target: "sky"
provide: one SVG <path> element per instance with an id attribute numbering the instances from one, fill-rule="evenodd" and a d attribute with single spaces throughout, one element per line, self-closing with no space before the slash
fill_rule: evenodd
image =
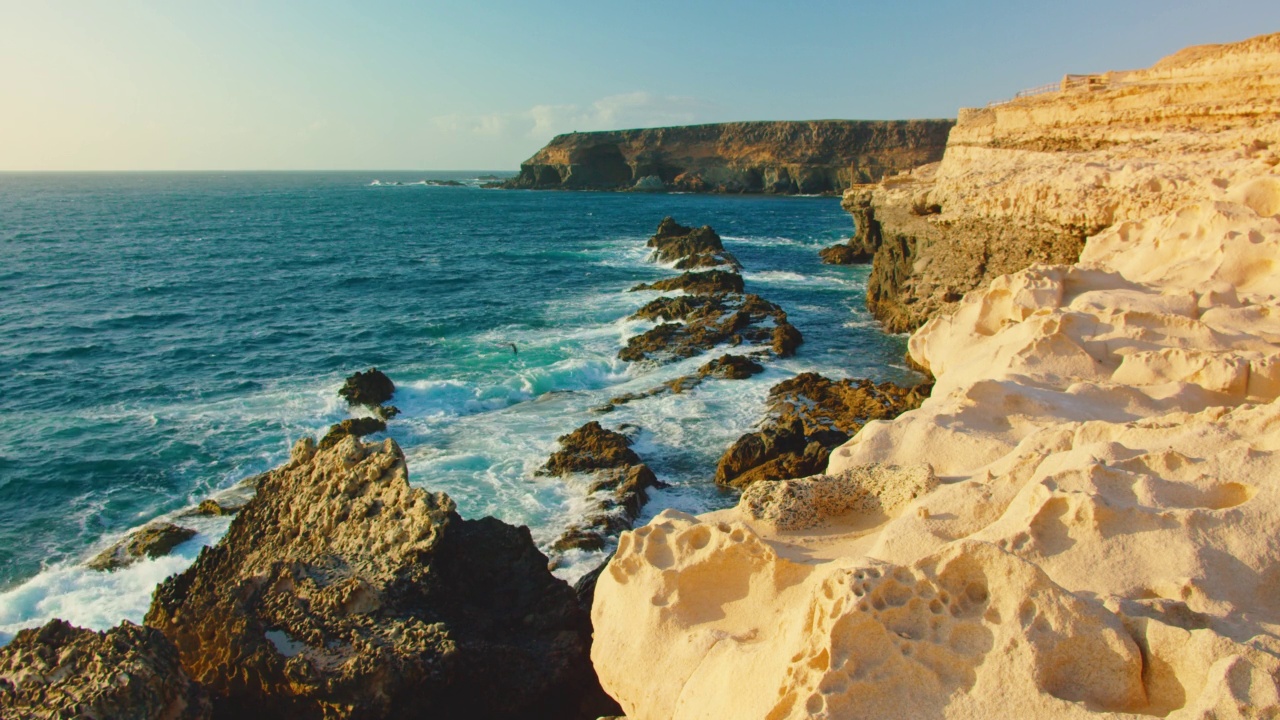
<path id="1" fill-rule="evenodd" d="M 1280 30 L 1280 3 L 1275 0 L 1092 0 L 1047 3 L 1036 0 L 736 2 L 470 0 L 254 2 L 240 1 L 0 0 L 0 171 L 167 170 L 513 170 L 557 133 L 743 120 L 953 118 L 960 107 L 978 106 L 1072 74 L 1145 67 L 1187 45 L 1233 41 Z"/>

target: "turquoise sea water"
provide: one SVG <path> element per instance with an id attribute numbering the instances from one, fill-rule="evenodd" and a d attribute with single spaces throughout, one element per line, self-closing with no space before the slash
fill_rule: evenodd
<path id="1" fill-rule="evenodd" d="M 561 435 L 592 419 L 641 427 L 635 449 L 672 488 L 656 493 L 646 512 L 672 507 L 699 512 L 735 501 L 709 483 L 719 453 L 759 419 L 768 387 L 798 372 L 812 369 L 834 377 L 906 378 L 903 338 L 880 334 L 862 306 L 866 268 L 822 266 L 815 252 L 851 233 L 850 219 L 834 199 L 479 190 L 474 173 L 192 174 L 0 175 L 0 599 L 0 637 L 55 616 L 98 628 L 142 616 L 156 581 L 181 569 L 226 529 L 226 519 L 183 520 L 202 533 L 172 556 L 108 574 L 85 570 L 82 562 L 132 528 L 166 517 L 287 458 L 291 443 L 350 415 L 335 393 L 349 373 L 377 365 L 399 385 L 394 402 L 403 412 L 387 430 L 407 452 L 412 483 L 451 494 L 464 516 L 491 515 L 532 528 L 536 540 L 548 544 L 581 511 L 583 487 L 533 475 Z M 748 381 L 709 381 L 690 393 L 637 401 L 603 417 L 590 411 L 616 394 L 648 388 L 697 368 L 708 356 L 660 368 L 630 366 L 614 357 L 626 338 L 651 326 L 624 318 L 656 294 L 625 292 L 630 286 L 674 272 L 646 261 L 645 241 L 666 214 L 687 225 L 712 224 L 743 263 L 747 289 L 781 305 L 807 340 L 800 353 Z M 560 572 L 571 578 L 601 556 L 573 556 Z M 465 180 L 467 188 L 409 184 L 424 178 Z"/>

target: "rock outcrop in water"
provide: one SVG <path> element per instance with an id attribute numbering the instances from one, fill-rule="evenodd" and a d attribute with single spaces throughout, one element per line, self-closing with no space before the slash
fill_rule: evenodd
<path id="1" fill-rule="evenodd" d="M 144 558 L 154 558 L 168 555 L 174 548 L 192 538 L 197 534 L 195 530 L 166 522 L 153 522 L 131 533 L 126 537 L 100 553 L 88 562 L 87 566 L 95 570 L 106 571 L 126 567 Z"/>
<path id="2" fill-rule="evenodd" d="M 58 720 L 65 718 L 86 718 L 121 720 L 205 720 L 211 717 L 211 706 L 206 692 L 181 669 L 176 648 L 158 631 L 126 622 L 104 633 L 78 628 L 56 618 L 42 627 L 19 631 L 8 645 L 0 649 L 0 716 L 7 719 Z"/>
<path id="3" fill-rule="evenodd" d="M 940 159 L 953 120 L 865 121 L 827 120 L 788 122 L 744 122 L 615 131 L 561 134 L 522 165 L 519 175 L 503 184 L 509 188 L 554 189 L 668 189 L 688 192 L 810 194 L 838 192 L 856 183 L 874 182 L 883 176 Z"/>
<path id="4" fill-rule="evenodd" d="M 590 507 L 583 520 L 570 526 L 551 547 L 556 552 L 577 549 L 592 551 L 603 549 L 608 541 L 622 531 L 630 529 L 641 508 L 648 500 L 647 490 L 665 486 L 630 448 L 631 440 L 621 433 L 603 428 L 598 422 L 591 421 L 574 431 L 557 439 L 561 446 L 546 462 L 538 474 L 561 476 L 590 473 L 590 484 L 587 490 Z"/>
<path id="5" fill-rule="evenodd" d="M 940 198 L 943 212 L 1023 218 L 1048 233 L 1060 232 L 1073 211 L 1081 231 L 1109 216 L 1115 224 L 1089 236 L 1076 263 L 1036 264 L 996 278 L 928 320 L 909 341 L 912 359 L 937 377 L 930 398 L 892 421 L 873 421 L 833 453 L 824 476 L 748 487 L 738 508 L 697 517 L 669 511 L 620 539 L 617 553 L 596 581 L 593 659 L 604 685 L 634 720 L 722 717 L 799 718 L 1270 718 L 1280 708 L 1280 326 L 1280 162 L 1267 148 L 1280 141 L 1280 34 L 1231 45 L 1193 48 L 1110 87 L 1018 101 L 986 115 L 991 133 L 1040 128 L 1013 157 L 986 148 L 958 148 L 991 183 L 947 181 L 941 169 L 921 208 Z M 939 275 L 947 246 L 959 254 L 964 243 L 934 239 L 915 245 L 914 287 Z M 661 656 L 663 673 L 635 673 L 635 667 Z M 1106 156 L 1108 134 L 1130 160 Z M 964 193 L 965 209 L 949 205 L 952 192 Z M 1153 95 L 1168 99 L 1167 113 L 1151 106 Z"/>
<path id="6" fill-rule="evenodd" d="M 820 473 L 826 467 L 831 450 L 847 441 L 869 421 L 889 419 L 919 406 L 931 389 L 929 383 L 906 388 L 886 381 L 877 385 L 865 379 L 833 381 L 815 373 L 803 373 L 775 385 L 770 391 L 766 418 L 761 429 L 742 436 L 723 454 L 716 468 L 715 482 L 741 488 L 759 481 L 799 478 Z"/>
<path id="7" fill-rule="evenodd" d="M 366 445 L 350 435 L 323 452 L 308 438 L 295 447 L 291 461 L 262 478 L 257 493 L 216 546 L 205 549 L 191 568 L 159 585 L 145 623 L 163 632 L 178 648 L 183 668 L 210 691 L 218 718 L 381 718 L 472 717 L 595 718 L 615 707 L 600 691 L 587 656 L 591 628 L 570 587 L 550 575 L 526 528 L 514 528 L 491 518 L 463 521 L 447 496 L 409 487 L 404 456 L 392 440 Z"/>
<path id="8" fill-rule="evenodd" d="M 388 376 L 375 367 L 363 372 L 358 371 L 346 379 L 338 394 L 351 406 L 363 406 L 373 410 L 382 420 L 387 420 L 398 414 L 399 410 L 394 406 L 386 405 L 393 397 L 395 390 L 394 384 Z"/>

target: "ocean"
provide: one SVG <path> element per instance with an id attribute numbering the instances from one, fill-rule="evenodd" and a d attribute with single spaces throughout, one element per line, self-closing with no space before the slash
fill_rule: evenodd
<path id="1" fill-rule="evenodd" d="M 465 518 L 489 515 L 528 527 L 546 548 L 586 507 L 583 486 L 534 474 L 564 434 L 595 418 L 607 427 L 639 426 L 634 449 L 671 488 L 654 492 L 641 521 L 668 506 L 695 513 L 730 505 L 737 497 L 710 482 L 719 454 L 760 419 L 769 386 L 802 371 L 905 382 L 914 376 L 904 365 L 905 337 L 882 334 L 863 307 L 867 268 L 822 266 L 817 249 L 849 237 L 852 222 L 834 198 L 508 191 L 480 189 L 481 173 L 352 173 L 0 174 L 0 588 L 0 640 L 56 616 L 97 630 L 144 616 L 155 583 L 190 564 L 203 545 L 215 542 L 230 522 L 225 518 L 181 519 L 200 533 L 169 556 L 104 574 L 82 563 L 130 530 L 179 511 L 287 459 L 291 444 L 353 414 L 336 395 L 346 375 L 376 365 L 396 382 L 398 415 L 386 432 L 405 449 L 413 485 L 449 493 Z M 631 365 L 615 358 L 627 338 L 652 326 L 625 318 L 658 293 L 627 290 L 675 271 L 649 262 L 645 241 L 667 214 L 686 225 L 711 224 L 743 264 L 746 289 L 782 306 L 806 339 L 796 357 L 771 363 L 750 380 L 706 382 L 691 392 L 637 400 L 605 416 L 591 411 L 612 397 L 687 374 L 726 349 L 658 368 Z M 571 581 L 604 556 L 574 551 L 556 572 Z M 425 180 L 456 180 L 461 186 L 428 185 Z"/>

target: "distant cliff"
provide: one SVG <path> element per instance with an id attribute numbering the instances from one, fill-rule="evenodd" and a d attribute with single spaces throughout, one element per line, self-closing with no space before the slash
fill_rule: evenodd
<path id="1" fill-rule="evenodd" d="M 503 187 L 531 189 L 624 189 L 735 193 L 813 194 L 839 192 L 854 184 L 876 182 L 882 177 L 940 159 L 954 120 L 868 121 L 824 120 L 814 121 L 744 122 L 630 130 L 561 134 L 522 165 L 520 174 L 505 183 Z"/>

